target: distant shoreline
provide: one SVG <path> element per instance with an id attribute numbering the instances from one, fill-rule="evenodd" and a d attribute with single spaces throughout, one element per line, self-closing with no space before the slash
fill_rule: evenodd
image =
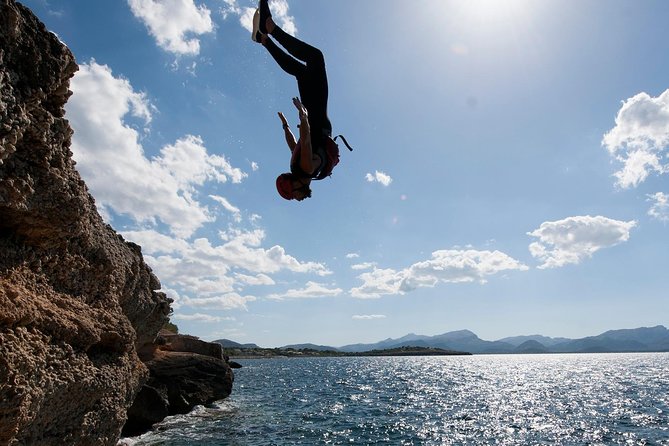
<path id="1" fill-rule="evenodd" d="M 316 353 L 308 352 L 298 351 L 281 352 L 277 353 L 271 352 L 262 353 L 230 354 L 226 352 L 230 359 L 238 360 L 239 359 L 273 359 L 296 358 L 314 358 L 321 357 L 325 358 L 336 357 L 405 357 L 428 356 L 502 356 L 506 355 L 521 356 L 548 355 L 556 355 L 621 354 L 668 354 L 669 351 L 614 351 L 602 352 L 598 351 L 592 352 L 583 351 L 579 352 L 527 352 L 505 353 L 477 353 L 449 351 L 445 352 L 359 352 L 352 353 L 348 352 L 322 351 Z M 273 349 L 263 349 L 266 350 L 275 350 Z"/>
<path id="2" fill-rule="evenodd" d="M 298 349 L 284 349 L 280 348 L 268 349 L 263 348 L 241 349 L 224 349 L 224 353 L 232 359 L 254 359 L 277 358 L 291 358 L 336 357 L 390 357 L 413 356 L 467 356 L 473 353 L 435 348 L 413 347 L 401 347 L 398 348 L 374 350 L 363 352 L 342 352 L 330 350 Z"/>

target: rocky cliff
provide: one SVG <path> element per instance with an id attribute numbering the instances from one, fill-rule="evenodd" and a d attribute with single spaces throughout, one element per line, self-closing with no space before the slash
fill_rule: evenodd
<path id="1" fill-rule="evenodd" d="M 148 370 L 136 354 L 139 346 L 153 341 L 170 312 L 169 299 L 159 291 L 160 283 L 143 260 L 139 247 L 122 239 L 97 213 L 94 201 L 76 170 L 69 147 L 72 130 L 64 116 L 64 105 L 69 96 L 69 80 L 78 69 L 73 55 L 29 10 L 11 0 L 0 0 L 0 444 L 79 445 L 115 444 L 137 393 L 148 377 Z"/>

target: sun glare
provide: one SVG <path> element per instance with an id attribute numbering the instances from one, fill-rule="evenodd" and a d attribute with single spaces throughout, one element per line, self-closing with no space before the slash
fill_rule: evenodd
<path id="1" fill-rule="evenodd" d="M 516 3 L 509 0 L 465 0 L 460 3 L 463 12 L 467 13 L 474 17 L 494 19 L 506 13 L 511 3 Z"/>
<path id="2" fill-rule="evenodd" d="M 464 22 L 472 26 L 491 26 L 516 23 L 525 20 L 529 15 L 533 7 L 533 3 L 528 0 L 462 0 L 453 3 L 454 9 Z"/>

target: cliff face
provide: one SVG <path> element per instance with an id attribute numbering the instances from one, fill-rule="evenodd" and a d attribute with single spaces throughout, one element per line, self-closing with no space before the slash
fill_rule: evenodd
<path id="1" fill-rule="evenodd" d="M 136 354 L 138 346 L 152 342 L 169 313 L 169 299 L 158 291 L 160 284 L 144 261 L 138 246 L 124 241 L 98 214 L 93 200 L 76 170 L 69 147 L 72 131 L 64 115 L 63 107 L 69 95 L 69 80 L 78 68 L 70 51 L 25 8 L 11 0 L 0 0 L 0 444 L 81 445 L 115 444 L 126 418 L 126 412 L 149 373 Z"/>

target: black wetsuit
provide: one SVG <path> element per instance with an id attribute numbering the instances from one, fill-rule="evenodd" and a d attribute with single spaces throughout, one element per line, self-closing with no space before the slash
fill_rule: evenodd
<path id="1" fill-rule="evenodd" d="M 313 153 L 318 155 L 325 160 L 325 138 L 332 135 L 332 126 L 327 115 L 328 85 L 324 56 L 320 50 L 288 34 L 276 25 L 271 35 L 291 54 L 286 53 L 270 39 L 266 40 L 265 47 L 283 70 L 296 78 L 301 101 L 307 110 Z"/>

